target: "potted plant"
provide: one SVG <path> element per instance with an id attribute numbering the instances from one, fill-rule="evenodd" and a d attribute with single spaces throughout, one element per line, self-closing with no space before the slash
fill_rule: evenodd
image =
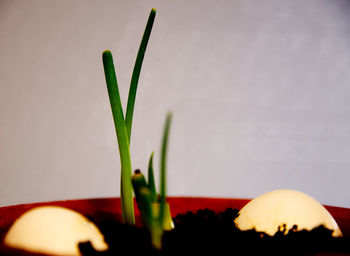
<path id="1" fill-rule="evenodd" d="M 103 62 L 108 92 L 117 136 L 121 166 L 121 198 L 76 200 L 33 204 L 0 208 L 0 222 L 2 243 L 0 247 L 1 254 L 16 255 L 37 255 L 46 251 L 27 251 L 20 247 L 11 248 L 6 239 L 18 217 L 26 215 L 29 210 L 47 206 L 64 207 L 82 214 L 78 221 L 99 228 L 108 246 L 103 249 L 96 248 L 89 239 L 80 241 L 78 253 L 85 255 L 114 255 L 120 253 L 147 253 L 158 255 L 213 253 L 223 253 L 230 249 L 233 253 L 256 254 L 307 254 L 330 255 L 340 253 L 350 253 L 350 209 L 335 207 L 327 207 L 327 210 L 304 194 L 291 191 L 280 191 L 269 193 L 250 202 L 246 199 L 173 198 L 166 198 L 166 161 L 168 140 L 172 114 L 167 114 L 162 141 L 160 171 L 160 194 L 156 193 L 154 177 L 153 153 L 151 153 L 148 170 L 148 181 L 138 169 L 133 176 L 129 148 L 135 100 L 141 67 L 155 17 L 156 11 L 152 8 L 140 46 L 132 76 L 125 118 L 123 111 L 111 51 L 103 51 Z M 279 205 L 291 205 L 291 209 L 301 202 L 307 208 L 326 219 L 318 225 L 313 224 L 309 229 L 303 228 L 302 222 L 297 222 L 298 226 L 289 227 L 286 219 L 279 220 L 278 217 L 290 216 L 290 210 L 285 213 L 276 207 L 264 214 L 266 204 Z M 259 225 L 250 220 L 238 220 L 245 216 L 249 217 L 251 213 L 257 214 L 254 221 L 263 217 L 264 226 L 270 218 L 278 228 L 273 234 L 269 234 L 266 227 L 258 231 Z M 334 233 L 337 226 L 332 222 L 333 218 L 327 215 L 329 210 L 340 226 L 342 233 Z M 57 226 L 63 226 L 59 220 L 50 219 Z M 241 223 L 248 224 L 248 228 L 240 228 Z M 136 197 L 137 208 L 134 205 L 133 192 Z M 26 229 L 25 235 L 31 234 L 31 230 Z M 300 215 L 310 215 L 307 210 Z M 53 236 L 52 241 L 62 239 Z M 327 221 L 334 225 L 329 228 Z M 39 221 L 45 216 L 40 214 Z M 20 239 L 14 236 L 14 242 Z M 295 203 L 291 201 L 298 197 Z"/>

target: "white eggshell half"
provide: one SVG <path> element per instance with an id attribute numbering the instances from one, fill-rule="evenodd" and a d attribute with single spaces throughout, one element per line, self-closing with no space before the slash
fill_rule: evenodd
<path id="1" fill-rule="evenodd" d="M 91 222 L 81 214 L 67 208 L 56 206 L 44 206 L 33 208 L 22 215 L 16 220 L 4 238 L 4 242 L 7 246 L 34 252 L 57 255 L 80 255 L 78 247 L 78 242 L 90 241 L 93 247 L 97 250 L 106 250 L 108 247 L 104 240 L 103 236 L 95 224 Z"/>
<path id="2" fill-rule="evenodd" d="M 290 229 L 295 225 L 299 226 L 297 230 L 311 230 L 316 227 L 323 225 L 334 232 L 331 234 L 335 237 L 343 236 L 336 222 L 329 212 L 317 201 L 311 197 L 301 192 L 293 190 L 276 190 L 259 196 L 251 201 L 241 209 L 238 216 L 235 221 L 236 226 L 241 230 L 249 230 L 254 228 L 258 231 L 267 233 L 269 235 L 273 235 L 277 232 L 279 227 L 285 224 L 288 231 Z"/>

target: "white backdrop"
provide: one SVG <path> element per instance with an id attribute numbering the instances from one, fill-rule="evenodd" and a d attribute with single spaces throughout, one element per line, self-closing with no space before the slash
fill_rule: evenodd
<path id="1" fill-rule="evenodd" d="M 154 150 L 157 171 L 161 134 L 166 113 L 171 110 L 174 116 L 170 139 L 168 162 L 168 194 L 175 196 L 245 197 L 250 198 L 271 190 L 285 188 L 300 190 L 327 204 L 350 207 L 350 43 L 350 2 L 345 0 L 229 0 L 95 1 L 31 1 L 0 1 L 0 205 L 75 198 L 118 196 L 120 167 L 115 134 L 104 78 L 101 56 L 103 50 L 111 49 L 114 55 L 122 99 L 126 103 L 130 78 L 138 48 L 150 9 L 154 7 L 158 12 L 145 58 L 136 102 L 131 147 L 133 168 L 146 169 L 149 155 Z"/>

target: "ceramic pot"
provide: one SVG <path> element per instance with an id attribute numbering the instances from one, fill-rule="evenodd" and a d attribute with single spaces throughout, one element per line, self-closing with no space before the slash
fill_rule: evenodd
<path id="1" fill-rule="evenodd" d="M 53 205 L 66 207 L 74 210 L 86 216 L 91 216 L 95 218 L 102 218 L 105 216 L 112 216 L 117 220 L 121 220 L 121 215 L 120 198 L 97 198 L 95 199 L 85 199 L 61 201 L 57 201 L 38 203 L 25 204 L 12 206 L 2 207 L 0 209 L 0 237 L 2 242 L 6 232 L 13 222 L 23 213 L 34 207 L 46 205 Z M 238 199 L 216 198 L 181 197 L 169 197 L 168 201 L 171 207 L 171 212 L 173 216 L 190 211 L 194 212 L 200 209 L 208 208 L 217 212 L 222 211 L 228 208 L 232 208 L 241 209 L 250 199 Z M 350 209 L 346 208 L 330 206 L 325 206 L 337 222 L 345 237 L 350 237 Z M 21 250 L 12 249 L 7 247 L 1 242 L 0 247 L 0 255 L 41 255 L 21 251 Z M 137 225 L 141 225 L 139 213 L 137 207 L 135 207 L 135 213 Z"/>

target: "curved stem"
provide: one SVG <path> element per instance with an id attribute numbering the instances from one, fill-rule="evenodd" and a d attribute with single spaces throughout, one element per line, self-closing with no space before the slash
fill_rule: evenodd
<path id="1" fill-rule="evenodd" d="M 135 101 L 139 78 L 141 70 L 142 64 L 149 39 L 153 25 L 156 13 L 156 9 L 152 9 L 149 16 L 148 20 L 142 39 L 138 52 L 132 76 L 129 92 L 127 106 L 125 124 L 126 122 L 126 126 L 128 137 L 129 142 L 130 142 L 132 123 L 134 108 Z"/>

